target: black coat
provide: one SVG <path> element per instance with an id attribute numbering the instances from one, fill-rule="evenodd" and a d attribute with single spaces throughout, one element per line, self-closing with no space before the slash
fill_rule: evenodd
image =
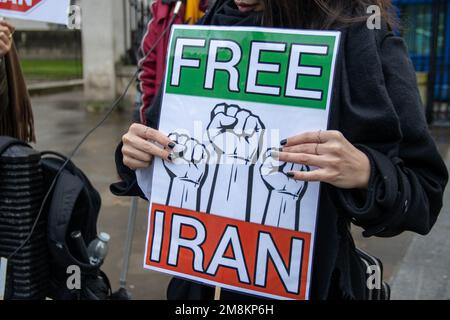
<path id="1" fill-rule="evenodd" d="M 343 30 L 337 63 L 330 116 L 329 129 L 341 131 L 347 139 L 367 155 L 371 164 L 371 175 L 367 192 L 339 189 L 324 183 L 321 190 L 313 266 L 311 299 L 324 299 L 332 297 L 365 299 L 365 271 L 356 255 L 353 240 L 350 234 L 350 223 L 362 226 L 365 236 L 393 237 L 407 230 L 427 235 L 435 222 L 442 206 L 442 197 L 448 178 L 447 169 L 428 130 L 416 81 L 416 75 L 403 39 L 384 28 L 380 30 L 370 30 L 361 22 Z M 170 286 L 169 296 L 173 298 L 185 298 L 208 299 L 213 297 L 213 289 L 175 279 Z M 132 172 L 126 169 L 121 162 L 121 155 L 119 151 L 117 155 L 118 166 L 123 177 L 130 178 L 131 183 L 123 183 L 113 187 L 116 194 L 129 194 L 135 185 Z M 160 94 L 147 114 L 148 124 L 157 128 L 161 105 Z M 244 297 L 228 294 L 230 298 Z"/>

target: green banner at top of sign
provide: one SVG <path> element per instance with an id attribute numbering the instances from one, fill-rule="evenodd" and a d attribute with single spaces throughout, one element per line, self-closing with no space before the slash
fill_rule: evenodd
<path id="1" fill-rule="evenodd" d="M 256 102 L 278 105 L 322 109 L 326 109 L 331 87 L 333 66 L 339 32 L 321 32 L 249 28 L 229 29 L 221 27 L 177 27 L 173 29 L 169 55 L 165 93 Z"/>

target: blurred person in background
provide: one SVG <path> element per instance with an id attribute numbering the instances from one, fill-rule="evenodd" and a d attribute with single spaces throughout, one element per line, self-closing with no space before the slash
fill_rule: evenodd
<path id="1" fill-rule="evenodd" d="M 138 98 L 137 105 L 138 115 L 134 116 L 136 122 L 146 123 L 145 113 L 150 106 L 155 96 L 158 92 L 164 75 L 167 47 L 169 42 L 170 32 L 167 32 L 150 55 L 144 59 L 148 51 L 152 48 L 171 21 L 177 0 L 157 0 L 151 5 L 152 19 L 147 26 L 147 30 L 143 38 L 140 50 L 141 59 L 138 64 L 140 71 L 138 77 Z M 182 8 L 179 15 L 175 19 L 175 24 L 195 24 L 204 14 L 208 6 L 208 0 L 184 0 Z"/>
<path id="2" fill-rule="evenodd" d="M 34 123 L 30 100 L 17 53 L 13 40 L 14 26 L 5 21 L 0 21 L 0 136 L 10 136 L 26 142 L 35 142 Z"/>

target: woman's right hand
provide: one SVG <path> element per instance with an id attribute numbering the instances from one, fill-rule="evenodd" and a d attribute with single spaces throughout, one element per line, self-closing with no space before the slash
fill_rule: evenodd
<path id="1" fill-rule="evenodd" d="M 172 160 L 171 150 L 177 145 L 165 135 L 159 131 L 151 128 L 144 125 L 135 123 L 136 124 L 131 125 L 128 132 L 122 137 L 123 145 L 122 149 L 123 157 L 123 163 L 128 167 L 133 170 L 149 167 L 154 157 L 158 157 L 170 161 Z"/>

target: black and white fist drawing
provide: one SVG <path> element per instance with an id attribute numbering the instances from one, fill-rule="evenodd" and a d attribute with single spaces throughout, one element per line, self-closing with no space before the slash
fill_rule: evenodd
<path id="1" fill-rule="evenodd" d="M 206 179 L 208 172 L 208 168 L 209 154 L 205 146 L 196 140 L 184 134 L 172 133 L 168 136 L 176 144 L 171 155 L 173 161 L 163 161 L 164 166 L 171 179 L 166 204 L 183 208 L 194 210 L 200 210 L 201 196 L 201 189 Z"/>
<path id="2" fill-rule="evenodd" d="M 222 103 L 215 106 L 211 113 L 210 121 L 207 127 L 207 135 L 210 145 L 206 146 L 188 135 L 174 132 L 168 136 L 176 145 L 173 149 L 171 155 L 172 161 L 163 161 L 163 165 L 170 178 L 170 182 L 166 201 L 166 205 L 204 212 L 249 222 L 253 222 L 261 220 L 260 224 L 300 231 L 300 210 L 301 202 L 308 188 L 308 182 L 299 181 L 289 178 L 287 174 L 291 171 L 310 171 L 310 167 L 290 163 L 280 162 L 276 157 L 272 157 L 272 152 L 278 149 L 269 149 L 262 155 L 265 125 L 258 116 L 247 109 L 231 104 Z M 268 190 L 268 194 L 263 212 L 259 208 L 258 213 L 252 211 L 253 193 L 256 184 L 263 183 Z M 212 186 L 209 192 L 202 194 L 202 188 L 205 183 L 211 168 L 213 171 L 206 184 Z M 255 177 L 259 170 L 260 179 Z M 213 158 L 215 163 L 209 163 Z"/>
<path id="3" fill-rule="evenodd" d="M 215 106 L 211 113 L 211 120 L 207 128 L 207 135 L 217 155 L 218 160 L 215 169 L 210 198 L 208 202 L 207 212 L 224 216 L 234 214 L 230 217 L 250 222 L 252 190 L 254 181 L 253 177 L 255 164 L 259 160 L 263 143 L 265 125 L 258 117 L 249 110 L 233 104 L 222 103 Z"/>
<path id="4" fill-rule="evenodd" d="M 281 162 L 272 156 L 272 151 L 278 151 L 275 149 L 270 149 L 263 155 L 263 162 L 260 168 L 261 177 L 268 189 L 269 193 L 263 218 L 261 223 L 265 225 L 269 225 L 299 231 L 300 225 L 300 207 L 301 201 L 307 190 L 308 186 L 308 182 L 294 180 L 288 177 L 287 173 L 291 171 L 311 171 L 308 166 L 290 163 Z"/>
<path id="5" fill-rule="evenodd" d="M 211 121 L 207 128 L 208 137 L 214 148 L 223 161 L 229 161 L 225 163 L 248 164 L 254 164 L 258 159 L 262 143 L 264 126 L 259 117 L 255 115 L 250 111 L 242 108 L 236 105 L 230 105 L 223 103 L 217 105 L 213 110 L 211 114 Z"/>

